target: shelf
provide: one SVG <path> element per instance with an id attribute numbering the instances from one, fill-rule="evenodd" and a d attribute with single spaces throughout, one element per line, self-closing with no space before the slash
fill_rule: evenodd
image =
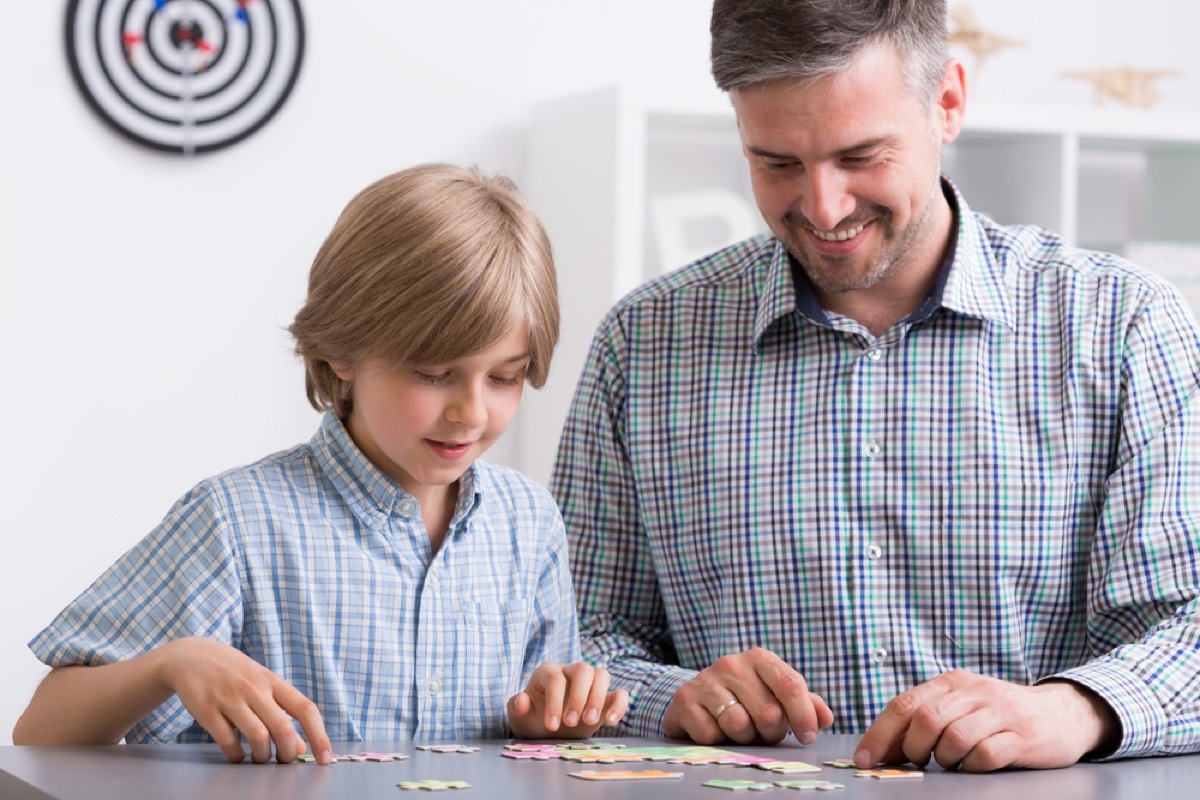
<path id="1" fill-rule="evenodd" d="M 556 251 L 564 324 L 562 341 L 546 389 L 530 393 L 519 420 L 518 457 L 521 468 L 540 481 L 548 481 L 561 427 L 596 324 L 616 300 L 646 280 L 765 228 L 755 208 L 731 106 L 720 92 L 692 98 L 650 97 L 644 92 L 623 87 L 602 90 L 537 106 L 530 125 L 526 195 L 545 223 Z M 1002 223 L 1033 223 L 1061 233 L 1068 242 L 1119 244 L 1126 241 L 1200 242 L 1200 116 L 1114 108 L 1065 108 L 977 104 L 968 107 L 961 137 L 944 149 L 943 170 L 956 181 L 974 210 L 990 214 Z"/>

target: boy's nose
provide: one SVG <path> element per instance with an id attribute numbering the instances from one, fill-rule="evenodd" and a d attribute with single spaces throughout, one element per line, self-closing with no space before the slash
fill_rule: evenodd
<path id="1" fill-rule="evenodd" d="M 453 401 L 447 409 L 447 416 L 450 420 L 468 428 L 477 428 L 482 426 L 488 417 L 482 391 L 472 387 L 457 393 Z"/>

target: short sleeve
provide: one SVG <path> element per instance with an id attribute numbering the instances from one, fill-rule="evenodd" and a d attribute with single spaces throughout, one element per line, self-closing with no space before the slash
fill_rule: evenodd
<path id="1" fill-rule="evenodd" d="M 171 640 L 198 635 L 238 646 L 242 626 L 241 597 L 237 555 L 226 530 L 219 500 L 209 484 L 203 482 L 178 501 L 160 524 L 99 577 L 30 642 L 29 647 L 38 658 L 51 667 L 79 665 L 98 666 L 140 656 Z M 161 742 L 173 740 L 195 721 L 175 696 L 134 726 L 126 737 L 129 742 Z"/>

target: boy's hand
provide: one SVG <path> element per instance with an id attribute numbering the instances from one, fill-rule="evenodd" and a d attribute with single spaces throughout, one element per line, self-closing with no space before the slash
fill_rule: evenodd
<path id="1" fill-rule="evenodd" d="M 607 670 L 579 662 L 564 666 L 550 661 L 537 667 L 524 691 L 510 698 L 506 708 L 514 736 L 526 738 L 586 738 L 592 736 L 602 725 L 614 725 L 622 719 L 629 707 L 629 695 L 623 690 L 608 692 L 610 676 Z"/>
<path id="2" fill-rule="evenodd" d="M 192 637 L 173 641 L 157 649 L 162 662 L 157 674 L 164 687 L 176 693 L 187 710 L 215 740 L 231 763 L 241 762 L 246 756 L 238 736 L 239 731 L 249 744 L 253 762 L 264 763 L 271 759 L 273 742 L 275 759 L 281 763 L 291 762 L 308 749 L 291 721 L 298 720 L 319 763 L 331 764 L 332 750 L 317 706 L 282 678 L 231 646 L 211 639 Z"/>

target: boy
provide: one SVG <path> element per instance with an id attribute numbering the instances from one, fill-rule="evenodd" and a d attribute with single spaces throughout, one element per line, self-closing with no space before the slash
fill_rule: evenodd
<path id="1" fill-rule="evenodd" d="M 330 740 L 473 738 L 487 736 L 588 736 L 623 716 L 629 699 L 624 692 L 607 693 L 608 673 L 579 662 L 578 634 L 561 517 L 547 492 L 518 473 L 477 460 L 507 427 L 518 407 L 524 383 L 543 386 L 559 330 L 556 281 L 549 243 L 539 222 L 508 180 L 436 163 L 395 173 L 366 188 L 347 205 L 313 262 L 306 302 L 290 328 L 305 364 L 308 400 L 326 416 L 311 442 L 202 482 L 180 500 L 159 526 L 62 612 L 29 646 L 52 669 L 12 734 L 17 743 L 217 742 L 231 762 L 245 758 L 239 732 L 256 762 L 289 761 L 309 748 L 321 763 L 331 762 Z"/>

